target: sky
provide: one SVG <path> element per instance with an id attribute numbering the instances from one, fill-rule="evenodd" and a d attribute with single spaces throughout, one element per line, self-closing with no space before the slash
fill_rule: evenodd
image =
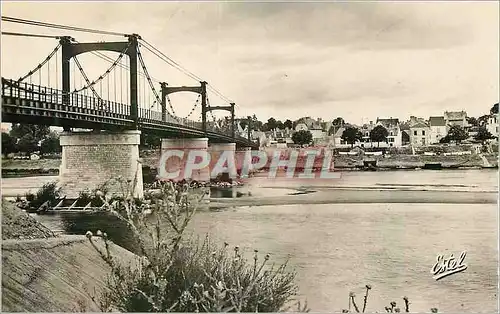
<path id="1" fill-rule="evenodd" d="M 482 2 L 337 2 L 333 3 L 253 2 L 63 2 L 2 2 L 2 15 L 33 20 L 126 33 L 136 33 L 181 65 L 203 79 L 237 104 L 236 116 L 255 114 L 262 121 L 272 116 L 282 120 L 309 116 L 330 121 L 339 116 L 352 123 L 365 123 L 378 117 L 397 117 L 405 121 L 411 115 L 423 117 L 442 115 L 444 111 L 466 110 L 469 116 L 479 116 L 487 113 L 493 104 L 499 101 L 499 5 L 498 1 Z M 1 53 L 2 77 L 18 78 L 44 59 L 57 44 L 57 40 L 6 36 L 2 36 Z M 193 85 L 198 83 L 143 49 L 145 61 L 152 76 L 171 85 Z M 123 41 L 121 37 L 62 31 L 2 22 L 2 30 L 58 35 L 70 35 L 81 41 Z M 81 55 L 81 61 L 89 77 L 96 79 L 109 65 L 91 54 Z M 175 109 L 180 116 L 187 116 L 196 96 L 182 94 L 171 98 Z M 212 94 L 211 105 L 224 105 L 228 102 Z"/>

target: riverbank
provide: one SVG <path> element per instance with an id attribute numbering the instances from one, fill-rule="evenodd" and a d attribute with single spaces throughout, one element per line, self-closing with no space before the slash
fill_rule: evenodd
<path id="1" fill-rule="evenodd" d="M 466 168 L 498 167 L 498 155 L 494 154 L 483 154 L 485 155 L 472 154 L 473 155 L 455 156 L 395 155 L 370 157 L 376 162 L 377 169 L 382 170 L 414 169 L 425 167 L 425 164 L 441 164 L 442 168 L 447 169 Z M 2 177 L 41 175 L 59 175 L 60 159 L 20 160 L 2 159 Z M 363 157 L 359 156 L 351 156 L 339 155 L 334 157 L 334 167 L 344 171 L 357 170 L 363 167 Z M 156 173 L 156 169 L 159 159 L 159 153 L 155 154 L 150 154 L 142 158 L 144 174 L 149 177 Z"/>
<path id="2" fill-rule="evenodd" d="M 2 201 L 2 312 L 100 312 L 99 306 L 92 300 L 93 296 L 98 297 L 101 290 L 104 286 L 111 268 L 105 263 L 85 236 L 79 235 L 54 236 L 52 232 L 22 211 L 16 208 L 14 204 Z M 112 243 L 109 249 L 119 262 L 131 264 L 134 260 L 136 255 Z M 104 242 L 96 238 L 95 244 L 100 250 L 104 250 Z"/>

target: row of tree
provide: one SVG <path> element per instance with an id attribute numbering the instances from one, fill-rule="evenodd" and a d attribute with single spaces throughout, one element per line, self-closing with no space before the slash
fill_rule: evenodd
<path id="1" fill-rule="evenodd" d="M 21 153 L 30 154 L 35 152 L 39 152 L 42 154 L 56 153 L 62 151 L 59 142 L 59 135 L 47 126 L 24 124 L 13 124 L 11 129 L 8 133 L 3 131 L 2 136 L 2 154 L 6 155 L 12 153 Z"/>

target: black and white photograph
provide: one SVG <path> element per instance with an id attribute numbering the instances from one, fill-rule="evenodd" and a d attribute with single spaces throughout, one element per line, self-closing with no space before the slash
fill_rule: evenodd
<path id="1" fill-rule="evenodd" d="M 207 312 L 386 313 L 499 313 L 499 183 L 500 1 L 1 1 L 1 148 L 2 312 L 154 312 L 199 313 Z"/>

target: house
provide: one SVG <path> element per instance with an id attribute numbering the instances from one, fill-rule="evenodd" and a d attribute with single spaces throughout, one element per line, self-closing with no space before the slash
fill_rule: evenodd
<path id="1" fill-rule="evenodd" d="M 429 144 L 430 140 L 430 135 L 431 131 L 428 123 L 424 122 L 426 121 L 417 120 L 416 122 L 410 125 L 410 141 L 411 145 L 418 146 L 425 146 Z"/>
<path id="2" fill-rule="evenodd" d="M 295 133 L 302 130 L 311 132 L 313 140 L 314 145 L 321 144 L 326 144 L 328 141 L 328 130 L 324 130 L 324 126 L 328 124 L 325 124 L 320 117 L 316 120 L 309 117 L 305 117 L 300 119 L 295 122 Z"/>
<path id="3" fill-rule="evenodd" d="M 486 128 L 493 136 L 498 137 L 499 135 L 499 127 L 498 114 L 491 114 L 493 115 L 489 115 L 486 125 Z"/>
<path id="4" fill-rule="evenodd" d="M 370 137 L 370 133 L 373 129 L 375 126 L 375 124 L 373 124 L 373 120 L 372 122 L 371 120 L 369 124 L 364 124 L 360 127 L 360 131 L 362 134 L 363 138 L 361 142 L 363 143 L 371 143 Z M 365 146 L 364 144 L 362 145 Z"/>
<path id="5" fill-rule="evenodd" d="M 467 113 L 464 111 L 455 112 L 451 112 L 445 111 L 444 114 L 444 118 L 445 122 L 448 127 L 455 125 L 457 125 L 463 128 L 467 127 L 468 126 L 467 119 Z"/>
<path id="6" fill-rule="evenodd" d="M 430 136 L 429 137 L 429 144 L 432 144 L 439 143 L 442 138 L 446 136 L 448 130 L 447 129 L 447 125 L 444 116 L 431 116 L 429 119 Z"/>
<path id="7" fill-rule="evenodd" d="M 302 123 L 297 123 L 295 127 L 295 131 L 297 132 L 300 131 L 308 131 L 309 129 L 306 123 L 304 123 L 300 122 Z"/>
<path id="8" fill-rule="evenodd" d="M 398 118 L 394 118 L 394 120 L 392 117 L 388 119 L 383 119 L 377 118 L 376 125 L 380 125 L 387 129 L 388 133 L 387 140 L 387 146 L 392 147 L 398 147 L 402 146 L 402 135 L 401 133 L 399 120 Z"/>

